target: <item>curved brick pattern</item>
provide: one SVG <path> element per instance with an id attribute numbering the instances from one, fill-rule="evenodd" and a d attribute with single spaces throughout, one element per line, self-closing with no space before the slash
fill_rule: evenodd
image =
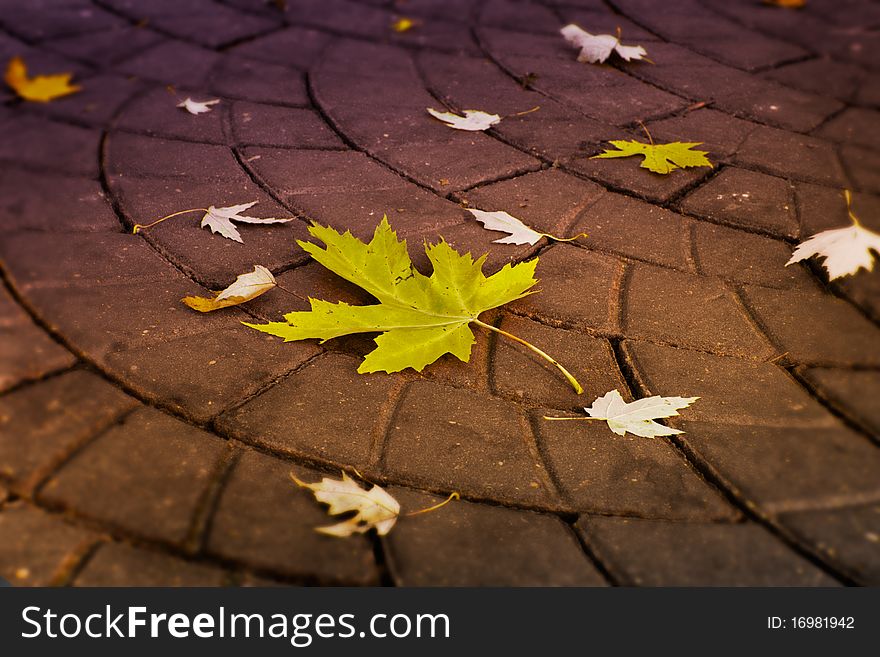
<path id="1" fill-rule="evenodd" d="M 640 520 L 587 517 L 577 524 L 586 540 L 609 571 L 623 584 L 649 586 L 766 586 L 834 586 L 837 582 L 753 524 L 677 524 Z"/>
<path id="2" fill-rule="evenodd" d="M 717 0 L 688 0 L 673 7 L 639 1 L 410 0 L 405 12 L 424 21 L 404 34 L 390 29 L 399 9 L 382 2 L 302 0 L 281 8 L 254 0 L 79 0 L 50 12 L 8 2 L 0 8 L 0 62 L 21 54 L 35 73 L 73 72 L 83 91 L 45 104 L 21 102 L 0 91 L 0 204 L 5 230 L 0 246 L 0 574 L 15 583 L 73 585 L 501 585 L 704 584 L 815 585 L 877 583 L 880 277 L 866 271 L 828 284 L 816 260 L 785 268 L 796 241 L 848 223 L 841 188 L 854 189 L 853 209 L 867 227 L 880 230 L 880 148 L 874 131 L 880 99 L 877 35 L 863 29 L 880 18 L 871 3 L 852 0 L 843 12 L 818 1 L 797 12 Z M 289 343 L 240 327 L 241 320 L 275 320 L 316 298 L 370 305 L 373 297 L 312 261 L 298 245 L 312 220 L 367 239 L 384 213 L 409 245 L 415 266 L 430 273 L 421 243 L 444 238 L 458 250 L 487 255 L 486 271 L 538 256 L 537 292 L 481 319 L 545 348 L 583 382 L 585 394 L 575 395 L 556 370 L 517 343 L 478 327 L 469 364 L 447 356 L 418 373 L 358 375 L 358 362 L 374 346 L 372 334 Z M 295 487 L 288 474 L 313 482 L 342 469 L 388 486 L 407 511 L 429 506 L 455 490 L 464 497 L 433 513 L 401 519 L 391 534 L 338 540 L 313 531 L 331 520 L 309 492 Z M 701 396 L 669 423 L 687 432 L 670 440 L 615 435 L 601 422 L 550 422 L 543 414 L 582 416 L 582 408 L 612 388 L 629 400 L 648 394 Z M 590 159 L 614 139 L 647 138 L 641 121 L 656 141 L 701 141 L 715 166 L 654 175 L 633 159 Z M 256 216 L 295 216 L 287 225 L 242 226 L 243 245 L 201 229 L 197 211 L 132 235 L 131 228 L 179 210 L 256 201 Z M 568 22 L 645 45 L 653 62 L 583 64 L 557 31 Z M 271 268 L 281 286 L 237 309 L 199 315 L 179 298 L 223 288 L 258 263 Z M 503 246 L 466 211 L 467 207 L 508 212 L 538 229 L 576 242 Z M 504 120 L 484 133 L 451 130 L 425 113 L 428 107 L 495 111 Z M 185 97 L 222 100 L 210 113 L 193 116 L 175 106 Z"/>

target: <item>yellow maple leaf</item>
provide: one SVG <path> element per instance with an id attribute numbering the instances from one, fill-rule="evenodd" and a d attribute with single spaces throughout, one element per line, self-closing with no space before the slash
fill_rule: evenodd
<path id="1" fill-rule="evenodd" d="M 47 102 L 80 91 L 81 87 L 70 83 L 73 73 L 67 73 L 29 77 L 27 71 L 27 66 L 21 57 L 15 57 L 10 60 L 5 73 L 5 81 L 21 98 L 35 102 Z"/>
<path id="2" fill-rule="evenodd" d="M 391 29 L 396 32 L 401 33 L 406 32 L 418 26 L 421 22 L 416 19 L 412 19 L 406 17 L 402 17 L 391 24 Z"/>
<path id="3" fill-rule="evenodd" d="M 793 9 L 798 9 L 803 8 L 806 4 L 806 0 L 763 0 L 763 4 L 771 6 Z"/>
<path id="4" fill-rule="evenodd" d="M 692 150 L 694 146 L 698 146 L 702 142 L 673 142 L 666 144 L 647 144 L 633 140 L 611 140 L 610 143 L 619 150 L 606 149 L 603 153 L 594 156 L 590 159 L 605 158 L 614 158 L 640 156 L 644 158 L 640 166 L 656 173 L 667 174 L 676 169 L 688 167 L 713 167 L 712 163 L 706 158 L 707 152 Z"/>

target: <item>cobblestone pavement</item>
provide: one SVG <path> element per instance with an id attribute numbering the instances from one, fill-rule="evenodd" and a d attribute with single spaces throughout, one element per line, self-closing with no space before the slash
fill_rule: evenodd
<path id="1" fill-rule="evenodd" d="M 486 0 L 288 0 L 287 5 L 259 0 L 1 0 L 0 62 L 21 54 L 34 72 L 74 71 L 84 91 L 45 105 L 19 102 L 4 90 L 0 119 L 0 260 L 0 574 L 16 584 L 266 585 L 276 583 L 436 585 L 803 585 L 880 584 L 880 274 L 863 272 L 831 286 L 816 266 L 784 267 L 795 243 L 816 232 L 848 223 L 840 190 L 851 187 L 856 211 L 868 227 L 880 228 L 880 4 L 853 0 L 811 0 L 802 12 L 726 0 Z M 471 364 L 444 358 L 421 374 L 357 375 L 357 362 L 372 344 L 368 338 L 283 344 L 238 324 L 305 307 L 302 296 L 368 302 L 363 293 L 310 262 L 296 245 L 310 219 L 367 236 L 384 213 L 412 247 L 442 234 L 456 249 L 490 253 L 490 268 L 540 255 L 541 292 L 486 316 L 558 357 L 587 387 L 581 398 L 525 350 L 479 331 Z M 437 512 L 402 520 L 387 537 L 326 538 L 312 529 L 328 520 L 322 507 L 288 480 L 291 470 L 310 481 L 345 467 L 386 485 L 405 507 L 427 506 L 458 490 L 463 499 Z M 614 387 L 630 398 L 650 394 L 701 396 L 677 424 L 687 432 L 671 440 L 616 436 L 598 423 L 548 423 L 542 414 L 573 412 Z M 604 140 L 641 135 L 640 120 L 657 140 L 703 141 L 717 166 L 657 177 L 630 160 L 591 160 Z M 178 209 L 255 201 L 263 216 L 296 214 L 293 224 L 242 228 L 243 245 L 200 230 L 196 216 L 174 219 L 136 236 L 130 229 Z M 270 267 L 284 286 L 239 309 L 198 316 L 178 302 L 183 295 L 220 289 L 257 263 Z M 569 21 L 644 45 L 655 64 L 581 65 L 557 31 Z M 508 211 L 546 232 L 590 234 L 582 243 L 502 246 L 462 209 L 464 205 Z M 489 133 L 449 131 L 424 111 L 443 106 L 509 115 Z M 213 112 L 194 118 L 174 106 L 185 96 L 222 99 Z M 399 34 L 389 26 L 401 14 L 422 22 Z"/>

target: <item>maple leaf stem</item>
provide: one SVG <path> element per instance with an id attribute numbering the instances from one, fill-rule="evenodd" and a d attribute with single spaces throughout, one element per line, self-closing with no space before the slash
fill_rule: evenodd
<path id="1" fill-rule="evenodd" d="M 541 106 L 536 106 L 532 108 L 524 111 L 523 111 L 509 115 L 506 118 L 521 116 L 529 114 L 539 110 Z"/>
<path id="2" fill-rule="evenodd" d="M 460 494 L 457 492 L 452 492 L 446 500 L 432 506 L 415 511 L 406 513 L 401 515 L 408 517 L 431 512 L 439 509 L 446 505 L 454 499 L 460 499 Z"/>
<path id="3" fill-rule="evenodd" d="M 562 242 L 570 242 L 576 240 L 581 237 L 589 237 L 588 233 L 581 233 L 572 237 L 567 238 L 563 238 L 559 237 L 549 234 L 545 233 L 541 233 L 541 235 L 555 241 Z"/>
<path id="4" fill-rule="evenodd" d="M 851 204 L 851 192 L 847 188 L 844 192 L 844 197 L 846 202 L 848 215 L 851 220 L 855 226 L 861 226 L 860 222 L 853 212 Z"/>
<path id="5" fill-rule="evenodd" d="M 567 417 L 547 416 L 543 416 L 543 420 L 560 421 L 583 421 L 600 420 L 604 420 L 607 418 L 589 417 Z"/>
<path id="6" fill-rule="evenodd" d="M 563 366 L 553 358 L 539 348 L 524 340 L 516 336 L 496 327 L 474 318 L 473 322 L 484 328 L 498 333 L 525 346 L 555 366 L 565 377 L 572 386 L 576 393 L 581 395 L 583 388 L 573 375 Z"/>
<path id="7" fill-rule="evenodd" d="M 163 217 L 146 225 L 135 224 L 132 231 L 132 234 L 136 234 L 140 231 L 156 225 L 168 219 L 191 212 L 208 212 L 209 210 L 205 208 L 194 208 L 176 212 Z"/>
<path id="8" fill-rule="evenodd" d="M 644 131 L 645 132 L 650 143 L 653 147 L 655 145 L 651 134 L 645 124 L 640 120 L 637 121 Z"/>

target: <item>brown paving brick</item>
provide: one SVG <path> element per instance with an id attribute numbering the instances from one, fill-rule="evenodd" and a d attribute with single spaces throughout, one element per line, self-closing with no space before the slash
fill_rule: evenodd
<path id="1" fill-rule="evenodd" d="M 401 33 L 392 31 L 390 35 L 390 42 L 408 47 L 435 50 L 458 55 L 479 55 L 480 51 L 469 31 L 463 28 L 459 22 L 446 19 L 457 17 L 446 15 L 423 23 L 417 28 Z"/>
<path id="2" fill-rule="evenodd" d="M 481 25 L 520 31 L 524 30 L 545 33 L 553 33 L 559 30 L 559 20 L 551 9 L 532 2 L 514 2 L 510 0 L 488 0 L 481 9 L 479 16 L 479 21 Z"/>
<path id="3" fill-rule="evenodd" d="M 227 97 L 243 99 L 255 102 L 270 102 L 274 104 L 299 106 L 308 105 L 309 101 L 304 78 L 287 67 L 235 57 L 225 57 L 212 73 L 210 88 L 217 93 Z"/>
<path id="4" fill-rule="evenodd" d="M 65 580 L 71 568 L 95 540 L 96 536 L 85 530 L 64 523 L 58 516 L 48 514 L 34 507 L 20 503 L 6 506 L 0 512 L 0 575 L 15 586 L 48 586 Z"/>
<path id="5" fill-rule="evenodd" d="M 281 30 L 247 41 L 232 48 L 231 51 L 238 55 L 275 64 L 290 66 L 304 69 L 308 68 L 332 38 L 327 33 L 297 26 L 291 26 Z"/>
<path id="6" fill-rule="evenodd" d="M 880 450 L 864 438 L 841 425 L 809 429 L 799 428 L 721 425 L 699 422 L 681 421 L 679 426 L 687 432 L 680 438 L 717 473 L 727 485 L 749 504 L 767 513 L 779 513 L 788 509 L 856 502 L 862 499 L 875 499 L 880 493 Z"/>
<path id="7" fill-rule="evenodd" d="M 112 180 L 118 177 L 149 177 L 174 178 L 189 183 L 194 180 L 211 180 L 220 181 L 234 179 L 239 175 L 240 170 L 229 149 L 223 146 L 162 139 L 122 132 L 114 132 L 108 138 L 105 145 L 107 175 Z"/>
<path id="8" fill-rule="evenodd" d="M 791 288 L 808 289 L 815 287 L 815 280 L 804 267 L 784 267 L 791 256 L 792 249 L 785 242 L 727 227 L 704 222 L 698 222 L 693 225 L 693 241 L 699 272 L 705 275 L 716 275 L 731 281 L 787 289 Z"/>
<path id="9" fill-rule="evenodd" d="M 877 132 L 877 128 L 880 124 L 880 112 L 875 110 L 858 108 L 849 108 L 822 126 L 815 134 L 831 141 L 855 144 L 876 150 L 880 150 L 880 137 Z"/>
<path id="10" fill-rule="evenodd" d="M 842 567 L 863 585 L 876 586 L 880 583 L 880 562 L 878 546 L 880 542 L 880 505 L 873 504 L 867 506 L 821 511 L 810 511 L 788 514 L 781 518 L 781 522 L 802 540 L 816 549 L 834 563 Z"/>
<path id="11" fill-rule="evenodd" d="M 821 368 L 810 368 L 803 371 L 803 375 L 809 383 L 815 387 L 818 393 L 840 411 L 876 434 L 880 434 L 880 372 Z"/>
<path id="12" fill-rule="evenodd" d="M 73 585 L 79 587 L 112 587 L 116 586 L 137 587 L 192 587 L 221 586 L 227 584 L 227 576 L 222 570 L 185 560 L 165 554 L 131 546 L 121 543 L 106 543 L 101 545 L 74 579 Z"/>
<path id="13" fill-rule="evenodd" d="M 840 156 L 857 189 L 880 193 L 880 156 L 877 152 L 856 146 L 844 145 L 840 151 Z"/>
<path id="14" fill-rule="evenodd" d="M 579 521 L 579 528 L 588 544 L 615 578 L 625 585 L 665 586 L 838 586 L 837 582 L 791 550 L 766 531 L 754 524 L 677 524 L 645 520 L 587 517 Z"/>
<path id="15" fill-rule="evenodd" d="M 825 230 L 846 227 L 852 223 L 848 215 L 843 190 L 806 183 L 797 183 L 796 192 L 802 229 L 801 238 L 803 239 Z M 880 195 L 855 192 L 852 196 L 852 209 L 863 225 L 871 230 L 880 231 Z"/>
<path id="16" fill-rule="evenodd" d="M 845 186 L 845 179 L 832 143 L 824 140 L 774 128 L 762 126 L 751 133 L 745 140 L 735 155 L 735 162 L 744 166 L 768 172 L 772 174 L 792 179 L 814 182 L 835 187 Z"/>
<path id="17" fill-rule="evenodd" d="M 120 227 L 119 222 L 109 205 L 98 182 L 86 178 L 20 171 L 11 166 L 0 170 L 0 210 L 3 214 L 5 231 L 10 232 L 16 230 L 39 230 L 65 232 L 117 231 Z M 63 207 L 63 212 L 59 212 L 59 207 Z"/>
<path id="18" fill-rule="evenodd" d="M 212 111 L 195 116 L 177 105 L 189 98 L 198 101 L 213 100 L 217 98 L 201 91 L 191 91 L 187 89 L 177 89 L 173 92 L 165 87 L 157 87 L 147 93 L 140 95 L 127 105 L 116 121 L 116 126 L 121 129 L 157 137 L 215 144 L 225 144 L 222 123 L 223 108 L 218 105 L 212 106 Z"/>
<path id="19" fill-rule="evenodd" d="M 287 454 L 307 457 L 341 465 L 352 465 L 362 470 L 368 469 L 375 451 L 374 447 L 384 432 L 387 415 L 393 408 L 395 393 L 402 383 L 401 377 L 378 374 L 357 374 L 358 359 L 332 354 L 313 361 L 302 369 L 238 408 L 225 414 L 217 421 L 220 429 L 246 442 L 254 443 Z"/>
<path id="20" fill-rule="evenodd" d="M 142 28 L 123 25 L 103 32 L 82 34 L 52 39 L 46 46 L 60 53 L 96 65 L 102 66 L 116 62 L 146 50 L 164 40 L 162 36 Z"/>
<path id="21" fill-rule="evenodd" d="M 772 290 L 748 286 L 743 291 L 746 303 L 768 335 L 781 351 L 787 352 L 787 360 L 799 363 L 828 364 L 851 364 L 880 365 L 880 331 L 848 303 L 818 290 L 800 292 Z"/>
<path id="22" fill-rule="evenodd" d="M 526 419 L 515 405 L 480 394 L 427 382 L 415 382 L 407 390 L 396 409 L 386 441 L 383 460 L 385 474 L 394 481 L 441 491 L 457 491 L 466 496 L 545 508 L 555 508 L 559 506 L 555 493 L 549 489 L 542 462 L 535 451 L 534 439 Z"/>
<path id="23" fill-rule="evenodd" d="M 601 586 L 605 582 L 584 554 L 573 533 L 565 524 L 553 516 L 461 501 L 454 501 L 438 511 L 410 518 L 403 518 L 384 540 L 394 583 L 403 586 Z M 400 502 L 404 511 L 425 508 L 443 500 L 439 498 L 392 487 L 391 492 Z"/>
<path id="24" fill-rule="evenodd" d="M 298 25 L 312 26 L 364 37 L 381 37 L 387 35 L 393 15 L 388 11 L 350 0 L 337 0 L 330 5 L 320 0 L 301 0 L 287 10 L 288 20 Z"/>
<path id="25" fill-rule="evenodd" d="M 586 232 L 588 236 L 581 241 L 586 246 L 619 254 L 687 271 L 691 269 L 689 261 L 689 221 L 677 214 L 651 204 L 619 194 L 606 193 L 581 213 L 569 233 Z M 633 233 L 645 239 L 631 239 Z"/>
<path id="26" fill-rule="evenodd" d="M 569 245 L 554 245 L 541 254 L 536 272 L 539 292 L 512 303 L 509 308 L 554 324 L 609 333 L 617 331 L 617 287 L 623 265 L 612 258 Z"/>
<path id="27" fill-rule="evenodd" d="M 325 514 L 326 507 L 316 502 L 309 491 L 298 488 L 288 477 L 292 470 L 302 481 L 312 482 L 319 481 L 324 474 L 293 467 L 289 463 L 247 450 L 242 456 L 229 477 L 212 520 L 207 546 L 210 553 L 245 564 L 251 568 L 296 578 L 316 578 L 323 583 L 375 584 L 378 576 L 371 546 L 366 537 L 356 536 L 343 540 L 314 532 L 315 527 L 333 524 L 333 518 Z"/>
<path id="28" fill-rule="evenodd" d="M 781 237 L 797 237 L 799 229 L 792 184 L 781 178 L 729 166 L 708 182 L 689 194 L 681 203 L 681 207 L 685 212 L 717 221 L 769 233 Z"/>
<path id="29" fill-rule="evenodd" d="M 297 148 L 317 148 L 340 149 L 345 148 L 344 144 L 318 114 L 310 110 L 247 102 L 235 102 L 232 111 L 233 129 L 236 141 L 240 144 Z"/>
<path id="30" fill-rule="evenodd" d="M 100 133 L 96 130 L 88 129 L 45 119 L 32 115 L 13 114 L 2 112 L 0 118 L 0 161 L 50 171 L 92 177 L 98 177 L 97 156 Z"/>
<path id="31" fill-rule="evenodd" d="M 193 515 L 225 449 L 223 441 L 156 410 L 144 408 L 131 415 L 76 455 L 39 491 L 39 499 L 48 503 L 149 538 L 180 544 L 187 540 Z"/>
<path id="32" fill-rule="evenodd" d="M 196 87 L 203 84 L 220 57 L 216 52 L 175 40 L 162 42 L 127 59 L 117 67 L 120 72 L 133 75 L 148 80 L 154 80 L 162 83 L 185 87 Z M 179 62 L 186 62 L 186 66 L 181 66 Z"/>
<path id="33" fill-rule="evenodd" d="M 174 15 L 158 15 L 150 17 L 149 25 L 154 26 L 158 30 L 186 41 L 191 41 L 210 48 L 217 48 L 230 43 L 256 36 L 280 25 L 278 21 L 235 10 L 222 5 L 207 5 L 202 7 L 201 13 Z"/>
<path id="34" fill-rule="evenodd" d="M 629 337 L 650 340 L 722 354 L 751 358 L 767 358 L 777 354 L 751 323 L 738 303 L 736 296 L 717 280 L 672 271 L 637 263 L 630 273 L 626 293 L 624 325 L 623 332 Z"/>
<path id="35" fill-rule="evenodd" d="M 783 369 L 769 363 L 713 355 L 642 342 L 624 341 L 623 346 L 624 352 L 646 395 L 700 396 L 700 400 L 687 409 L 686 420 L 745 425 L 805 427 L 828 427 L 836 424 L 834 418 L 789 377 Z"/>
<path id="36" fill-rule="evenodd" d="M 560 416 L 553 412 L 536 412 L 535 419 L 542 453 L 546 457 L 549 469 L 562 492 L 579 511 L 673 519 L 706 519 L 733 518 L 737 514 L 710 485 L 706 484 L 668 442 L 656 439 L 647 439 L 629 434 L 621 437 L 611 432 L 605 423 L 545 420 L 542 416 Z M 593 401 L 591 397 L 583 399 L 585 407 Z M 628 398 L 625 387 L 622 393 Z"/>
<path id="37" fill-rule="evenodd" d="M 865 76 L 865 72 L 856 66 L 827 58 L 813 59 L 779 67 L 766 72 L 765 76 L 788 86 L 816 94 L 833 97 L 843 101 L 851 100 L 859 88 Z"/>
<path id="38" fill-rule="evenodd" d="M 113 74 L 88 77 L 79 92 L 68 96 L 56 99 L 49 103 L 35 104 L 33 111 L 53 117 L 59 120 L 102 127 L 111 120 L 120 108 L 137 92 L 142 88 L 142 84 L 136 80 Z"/>
<path id="39" fill-rule="evenodd" d="M 49 11 L 33 2 L 31 6 L 8 4 L 4 7 L 4 22 L 15 26 L 15 33 L 33 41 L 39 41 L 67 35 L 92 33 L 115 28 L 126 21 L 109 12 L 94 6 L 82 7 L 72 3 L 65 3 L 72 6 L 55 6 Z"/>
<path id="40" fill-rule="evenodd" d="M 659 141 L 681 141 L 686 142 L 697 141 L 701 142 L 700 150 L 707 151 L 710 161 L 715 162 L 720 159 L 725 159 L 734 154 L 747 135 L 757 128 L 757 124 L 737 118 L 713 109 L 703 108 L 685 114 L 650 123 L 649 128 L 653 137 Z"/>
<path id="41" fill-rule="evenodd" d="M 875 322 L 880 322 L 880 278 L 874 276 L 845 278 L 837 284 L 847 298 L 860 307 Z"/>
<path id="42" fill-rule="evenodd" d="M 555 408 L 573 408 L 588 404 L 590 400 L 612 389 L 625 387 L 610 345 L 607 340 L 572 331 L 552 328 L 521 317 L 506 315 L 498 327 L 530 342 L 552 356 L 574 375 L 584 388 L 584 394 L 577 395 L 556 368 L 526 348 L 502 336 L 496 336 L 491 371 L 491 386 L 494 393 L 513 399 Z"/>
<path id="43" fill-rule="evenodd" d="M 36 484 L 49 473 L 54 466 L 80 445 L 107 427 L 123 414 L 137 406 L 136 402 L 94 375 L 81 371 L 75 371 L 24 388 L 0 398 L 0 472 L 21 495 L 28 495 Z"/>
<path id="44" fill-rule="evenodd" d="M 37 379 L 46 374 L 71 366 L 76 362 L 76 358 L 52 339 L 46 332 L 39 328 L 13 299 L 5 288 L 0 287 L 0 393 L 23 381 Z M 21 345 L 27 345 L 27 349 L 22 349 Z"/>

